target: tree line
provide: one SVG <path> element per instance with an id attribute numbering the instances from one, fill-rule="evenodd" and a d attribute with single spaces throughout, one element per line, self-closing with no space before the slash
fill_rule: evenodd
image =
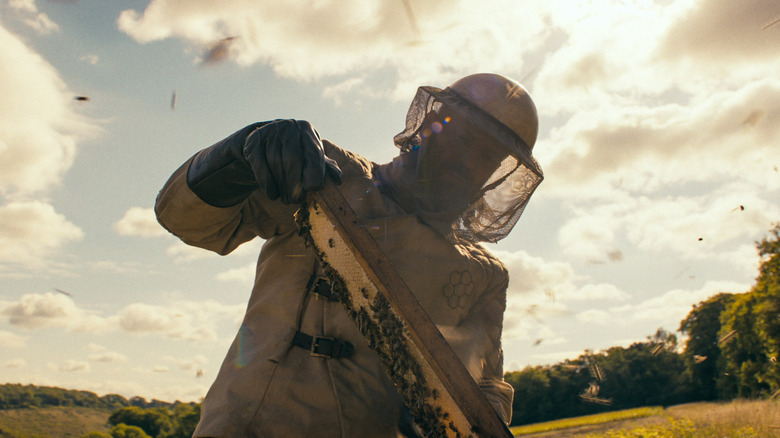
<path id="1" fill-rule="evenodd" d="M 567 360 L 554 365 L 530 366 L 520 371 L 506 373 L 505 378 L 515 389 L 513 408 L 513 426 L 620 409 L 652 405 L 664 406 L 695 401 L 729 400 L 739 398 L 777 397 L 780 392 L 780 264 L 780 223 L 755 245 L 761 258 L 757 280 L 749 291 L 737 294 L 719 293 L 696 305 L 680 324 L 678 331 L 686 341 L 680 343 L 676 335 L 661 328 L 644 342 L 635 343 L 627 348 L 615 347 L 599 352 L 586 351 L 575 360 Z"/>
<path id="2" fill-rule="evenodd" d="M 7 383 L 0 385 L 0 409 L 12 409 L 57 406 L 69 407 L 67 406 L 84 407 L 112 411 L 120 408 L 132 406 L 142 408 L 169 407 L 181 402 L 170 403 L 154 399 L 150 401 L 138 396 L 129 399 L 117 394 L 109 394 L 101 396 L 89 391 L 64 389 L 57 387 L 53 387 Z"/>

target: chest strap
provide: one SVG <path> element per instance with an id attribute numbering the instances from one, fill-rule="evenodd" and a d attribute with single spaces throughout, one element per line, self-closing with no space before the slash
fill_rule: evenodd
<path id="1" fill-rule="evenodd" d="M 311 356 L 337 359 L 350 357 L 355 353 L 354 346 L 350 342 L 331 337 L 317 336 L 313 336 L 297 331 L 294 336 L 292 341 L 292 345 L 305 349 L 310 351 Z"/>

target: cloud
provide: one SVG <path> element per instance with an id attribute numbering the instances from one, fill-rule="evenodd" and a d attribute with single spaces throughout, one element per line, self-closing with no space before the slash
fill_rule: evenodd
<path id="1" fill-rule="evenodd" d="M 202 370 L 202 366 L 208 362 L 207 358 L 202 355 L 195 355 L 194 357 L 181 359 L 170 356 L 163 357 L 164 362 L 175 364 L 177 368 L 185 371 L 193 371 Z"/>
<path id="2" fill-rule="evenodd" d="M 126 211 L 125 215 L 120 220 L 114 224 L 114 228 L 117 233 L 123 236 L 135 236 L 146 237 L 167 236 L 169 233 L 158 223 L 153 208 L 132 207 Z"/>
<path id="3" fill-rule="evenodd" d="M 42 35 L 46 35 L 59 30 L 59 26 L 55 23 L 44 13 L 39 13 L 34 1 L 35 0 L 9 0 L 7 4 L 13 10 L 19 14 L 22 22 L 35 30 Z"/>
<path id="4" fill-rule="evenodd" d="M 12 332 L 0 330 L 0 347 L 7 348 L 22 348 L 25 346 L 27 338 Z"/>
<path id="5" fill-rule="evenodd" d="M 606 14 L 592 6 L 582 6 L 571 19 L 564 12 L 550 16 L 562 36 L 552 47 L 534 82 L 532 91 L 543 121 L 557 118 L 549 136 L 542 136 L 534 152 L 545 169 L 544 193 L 571 200 L 574 195 L 584 201 L 608 199 L 623 194 L 653 196 L 686 184 L 712 184 L 715 188 L 736 180 L 750 181 L 754 191 L 779 190 L 780 180 L 772 169 L 780 159 L 774 140 L 780 132 L 780 81 L 775 73 L 780 64 L 772 49 L 780 42 L 780 28 L 761 29 L 769 21 L 780 16 L 780 5 L 772 1 L 749 0 L 749 5 L 693 0 L 664 3 L 613 2 Z"/>
<path id="6" fill-rule="evenodd" d="M 92 343 L 85 345 L 83 349 L 88 352 L 97 353 L 105 352 L 107 349 L 106 347 L 98 344 Z"/>
<path id="7" fill-rule="evenodd" d="M 253 284 L 257 268 L 256 262 L 250 264 L 240 268 L 231 269 L 227 271 L 218 274 L 216 278 L 217 280 L 226 282 L 233 281 L 244 283 L 251 286 Z"/>
<path id="8" fill-rule="evenodd" d="M 90 369 L 89 363 L 84 361 L 66 360 L 59 366 L 59 370 L 65 372 L 74 372 L 89 371 Z"/>
<path id="9" fill-rule="evenodd" d="M 112 315 L 105 316 L 80 308 L 70 297 L 60 294 L 47 293 L 43 294 L 25 294 L 15 301 L 0 301 L 0 315 L 7 318 L 9 324 L 25 329 L 32 330 L 50 327 L 60 327 L 72 332 L 105 333 L 118 329 L 130 333 L 162 336 L 181 340 L 210 342 L 218 339 L 217 327 L 225 323 L 233 328 L 238 327 L 245 309 L 245 304 L 233 305 L 224 304 L 212 300 L 204 301 L 185 301 L 173 302 L 163 306 L 140 303 L 129 304 Z M 116 353 L 106 352 L 104 347 L 96 344 L 91 344 L 85 348 L 93 353 L 95 359 L 112 357 L 117 360 Z M 18 338 L 6 337 L 10 343 Z"/>
<path id="10" fill-rule="evenodd" d="M 659 46 L 659 57 L 676 59 L 687 59 L 701 67 L 701 62 L 726 66 L 737 65 L 745 62 L 776 61 L 776 45 L 780 38 L 780 30 L 765 27 L 780 17 L 780 4 L 772 0 L 745 0 L 738 2 L 722 2 L 700 1 L 671 26 Z"/>
<path id="11" fill-rule="evenodd" d="M 197 247 L 188 245 L 180 241 L 177 241 L 166 249 L 166 255 L 173 258 L 176 263 L 186 263 L 201 259 L 212 257 L 219 257 L 216 253 Z"/>
<path id="12" fill-rule="evenodd" d="M 98 63 L 99 59 L 99 55 L 95 54 L 87 54 L 89 55 L 84 55 L 79 58 L 80 61 L 83 61 L 88 63 L 92 65 L 96 65 Z"/>
<path id="13" fill-rule="evenodd" d="M 126 307 L 119 312 L 117 316 L 117 321 L 119 325 L 123 330 L 134 333 L 164 333 L 174 338 L 193 337 L 195 329 L 191 324 L 191 317 L 181 312 L 169 307 L 156 306 L 142 303 L 134 303 Z M 206 336 L 212 339 L 216 339 L 216 335 L 210 332 Z M 202 334 L 204 329 L 200 328 Z"/>
<path id="14" fill-rule="evenodd" d="M 20 11 L 31 13 L 36 13 L 38 10 L 34 0 L 8 0 L 7 4 L 11 8 Z"/>
<path id="15" fill-rule="evenodd" d="M 669 104 L 658 106 L 643 106 L 639 104 L 605 104 L 572 116 L 563 127 L 556 129 L 549 141 L 557 151 L 545 161 L 545 169 L 551 183 L 547 188 L 561 194 L 567 190 L 573 190 L 589 199 L 603 195 L 603 187 L 652 194 L 675 185 L 702 182 L 718 185 L 737 178 L 746 180 L 759 187 L 777 190 L 780 184 L 768 163 L 780 161 L 773 139 L 780 135 L 780 81 L 771 76 L 746 84 L 738 90 L 709 90 L 707 95 L 689 105 Z"/>
<path id="16" fill-rule="evenodd" d="M 50 326 L 67 326 L 84 314 L 69 297 L 60 294 L 46 293 L 44 294 L 28 294 L 21 296 L 17 302 L 0 302 L 0 314 L 7 317 L 10 324 L 19 327 L 29 329 L 35 329 Z"/>
<path id="17" fill-rule="evenodd" d="M 76 150 L 77 140 L 97 132 L 95 126 L 74 110 L 73 96 L 55 69 L 39 55 L 30 49 L 18 38 L 0 25 L 0 51 L 3 55 L 3 68 L 0 72 L 0 95 L 4 96 L 0 109 L 0 117 L 4 122 L 0 127 L 0 196 L 27 196 L 41 192 L 59 183 L 63 175 L 72 165 Z"/>
<path id="18" fill-rule="evenodd" d="M 606 324 L 610 319 L 610 314 L 604 310 L 596 309 L 591 309 L 581 312 L 576 315 L 576 319 L 582 322 L 591 323 L 602 324 Z"/>
<path id="19" fill-rule="evenodd" d="M 58 214 L 50 204 L 38 201 L 12 202 L 0 207 L 0 262 L 34 262 L 50 254 L 68 242 L 80 240 L 83 236 L 82 230 L 65 218 L 62 214 Z"/>
<path id="20" fill-rule="evenodd" d="M 210 300 L 205 302 L 181 302 L 173 303 L 169 306 L 152 305 L 141 303 L 130 304 L 120 311 L 112 319 L 123 331 L 140 334 L 156 334 L 175 339 L 210 342 L 218 340 L 218 334 L 216 328 L 217 322 L 225 320 L 237 326 L 245 308 L 245 305 L 227 305 Z"/>
<path id="21" fill-rule="evenodd" d="M 534 257 L 523 251 L 512 252 L 500 250 L 494 250 L 495 255 L 505 264 L 509 272 L 510 282 L 508 296 L 541 297 L 551 293 L 556 294 L 569 291 L 575 288 L 573 283 L 577 278 L 571 266 L 562 262 L 549 262 L 539 257 Z"/>
<path id="22" fill-rule="evenodd" d="M 27 366 L 27 362 L 23 359 L 19 358 L 16 358 L 3 362 L 3 366 L 7 368 L 17 368 L 19 369 L 24 368 Z"/>
<path id="23" fill-rule="evenodd" d="M 599 203 L 593 206 L 573 208 L 574 215 L 558 230 L 558 239 L 565 254 L 589 261 L 605 261 L 620 247 L 625 246 L 655 253 L 671 252 L 686 259 L 693 260 L 709 258 L 721 259 L 739 255 L 735 260 L 741 260 L 747 271 L 754 270 L 757 260 L 756 253 L 743 243 L 757 238 L 768 230 L 780 215 L 780 207 L 751 183 L 743 181 L 712 188 L 704 194 L 654 197 L 646 196 L 616 196 L 612 202 Z"/>
<path id="24" fill-rule="evenodd" d="M 635 305 L 629 305 L 611 309 L 612 313 L 622 313 L 628 315 L 633 320 L 653 321 L 656 325 L 675 329 L 691 310 L 693 305 L 705 300 L 712 296 L 722 292 L 733 293 L 741 293 L 749 291 L 750 285 L 729 281 L 708 281 L 701 288 L 693 290 L 679 289 L 671 290 L 659 296 L 645 300 Z"/>
<path id="25" fill-rule="evenodd" d="M 117 352 L 102 352 L 94 354 L 88 356 L 89 361 L 95 362 L 106 363 L 118 363 L 127 361 L 127 356 Z"/>
<path id="26" fill-rule="evenodd" d="M 0 198 L 6 201 L 0 205 L 0 262 L 22 264 L 28 267 L 39 266 L 42 260 L 54 253 L 65 244 L 82 238 L 83 231 L 56 211 L 47 201 L 41 199 L 47 191 L 61 183 L 62 176 L 71 167 L 76 151 L 77 142 L 98 132 L 94 123 L 76 112 L 73 103 L 73 95 L 53 67 L 0 24 L 0 50 L 3 60 L 0 72 L 0 93 L 3 97 L 0 107 L 0 176 Z M 21 13 L 33 13 L 37 11 L 33 1 L 11 1 L 8 5 Z M 47 29 L 47 18 L 39 13 L 38 20 Z"/>
<path id="27" fill-rule="evenodd" d="M 465 0 L 416 2 L 410 15 L 401 2 L 390 0 L 367 2 L 356 0 L 318 2 L 313 4 L 280 8 L 276 4 L 243 0 L 228 0 L 218 4 L 202 1 L 152 0 L 144 11 L 124 10 L 117 20 L 119 29 L 142 43 L 177 37 L 205 51 L 219 41 L 232 36 L 230 61 L 245 66 L 257 63 L 270 65 L 279 76 L 304 81 L 335 77 L 343 84 L 376 88 L 373 84 L 362 84 L 342 80 L 344 76 L 360 77 L 364 73 L 386 78 L 388 73 L 396 78 L 393 84 L 383 86 L 387 95 L 395 95 L 398 88 L 406 99 L 423 80 L 435 78 L 456 79 L 458 71 L 522 69 L 522 55 L 539 46 L 548 30 L 538 17 L 523 14 L 510 16 L 493 12 L 517 7 L 515 2 L 507 0 L 486 0 L 477 6 Z M 413 24 L 417 24 L 420 30 L 418 35 Z"/>

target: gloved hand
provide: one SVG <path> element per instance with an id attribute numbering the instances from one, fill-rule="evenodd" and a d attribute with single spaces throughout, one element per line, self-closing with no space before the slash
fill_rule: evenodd
<path id="1" fill-rule="evenodd" d="M 306 191 L 315 190 L 322 186 L 326 177 L 330 177 L 337 183 L 341 182 L 342 173 L 335 161 L 325 156 L 323 146 L 318 134 L 308 122 L 293 120 L 277 120 L 250 125 L 197 154 L 191 161 L 187 175 L 187 183 L 196 195 L 212 206 L 226 207 L 238 204 L 248 197 L 253 190 L 262 189 L 271 200 L 280 199 L 285 203 L 298 203 L 304 200 Z"/>

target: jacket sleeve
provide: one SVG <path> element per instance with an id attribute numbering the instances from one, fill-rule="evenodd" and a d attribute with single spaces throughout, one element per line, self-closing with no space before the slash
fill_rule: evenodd
<path id="1" fill-rule="evenodd" d="M 187 185 L 186 176 L 191 159 L 174 172 L 157 196 L 155 210 L 159 223 L 166 229 L 187 244 L 213 251 L 221 255 L 228 254 L 240 245 L 258 236 L 267 239 L 275 235 L 283 234 L 295 229 L 294 212 L 300 207 L 296 205 L 287 205 L 277 201 L 271 201 L 258 190 L 253 193 L 244 201 L 237 205 L 223 208 L 211 206 L 199 198 Z"/>
<path id="2" fill-rule="evenodd" d="M 514 390 L 503 378 L 503 352 L 501 348 L 501 337 L 504 313 L 506 306 L 506 293 L 508 285 L 508 275 L 503 265 L 496 261 L 498 265 L 487 288 L 463 320 L 454 328 L 442 330 L 444 335 L 461 360 L 501 419 L 507 424 L 511 422 Z"/>

